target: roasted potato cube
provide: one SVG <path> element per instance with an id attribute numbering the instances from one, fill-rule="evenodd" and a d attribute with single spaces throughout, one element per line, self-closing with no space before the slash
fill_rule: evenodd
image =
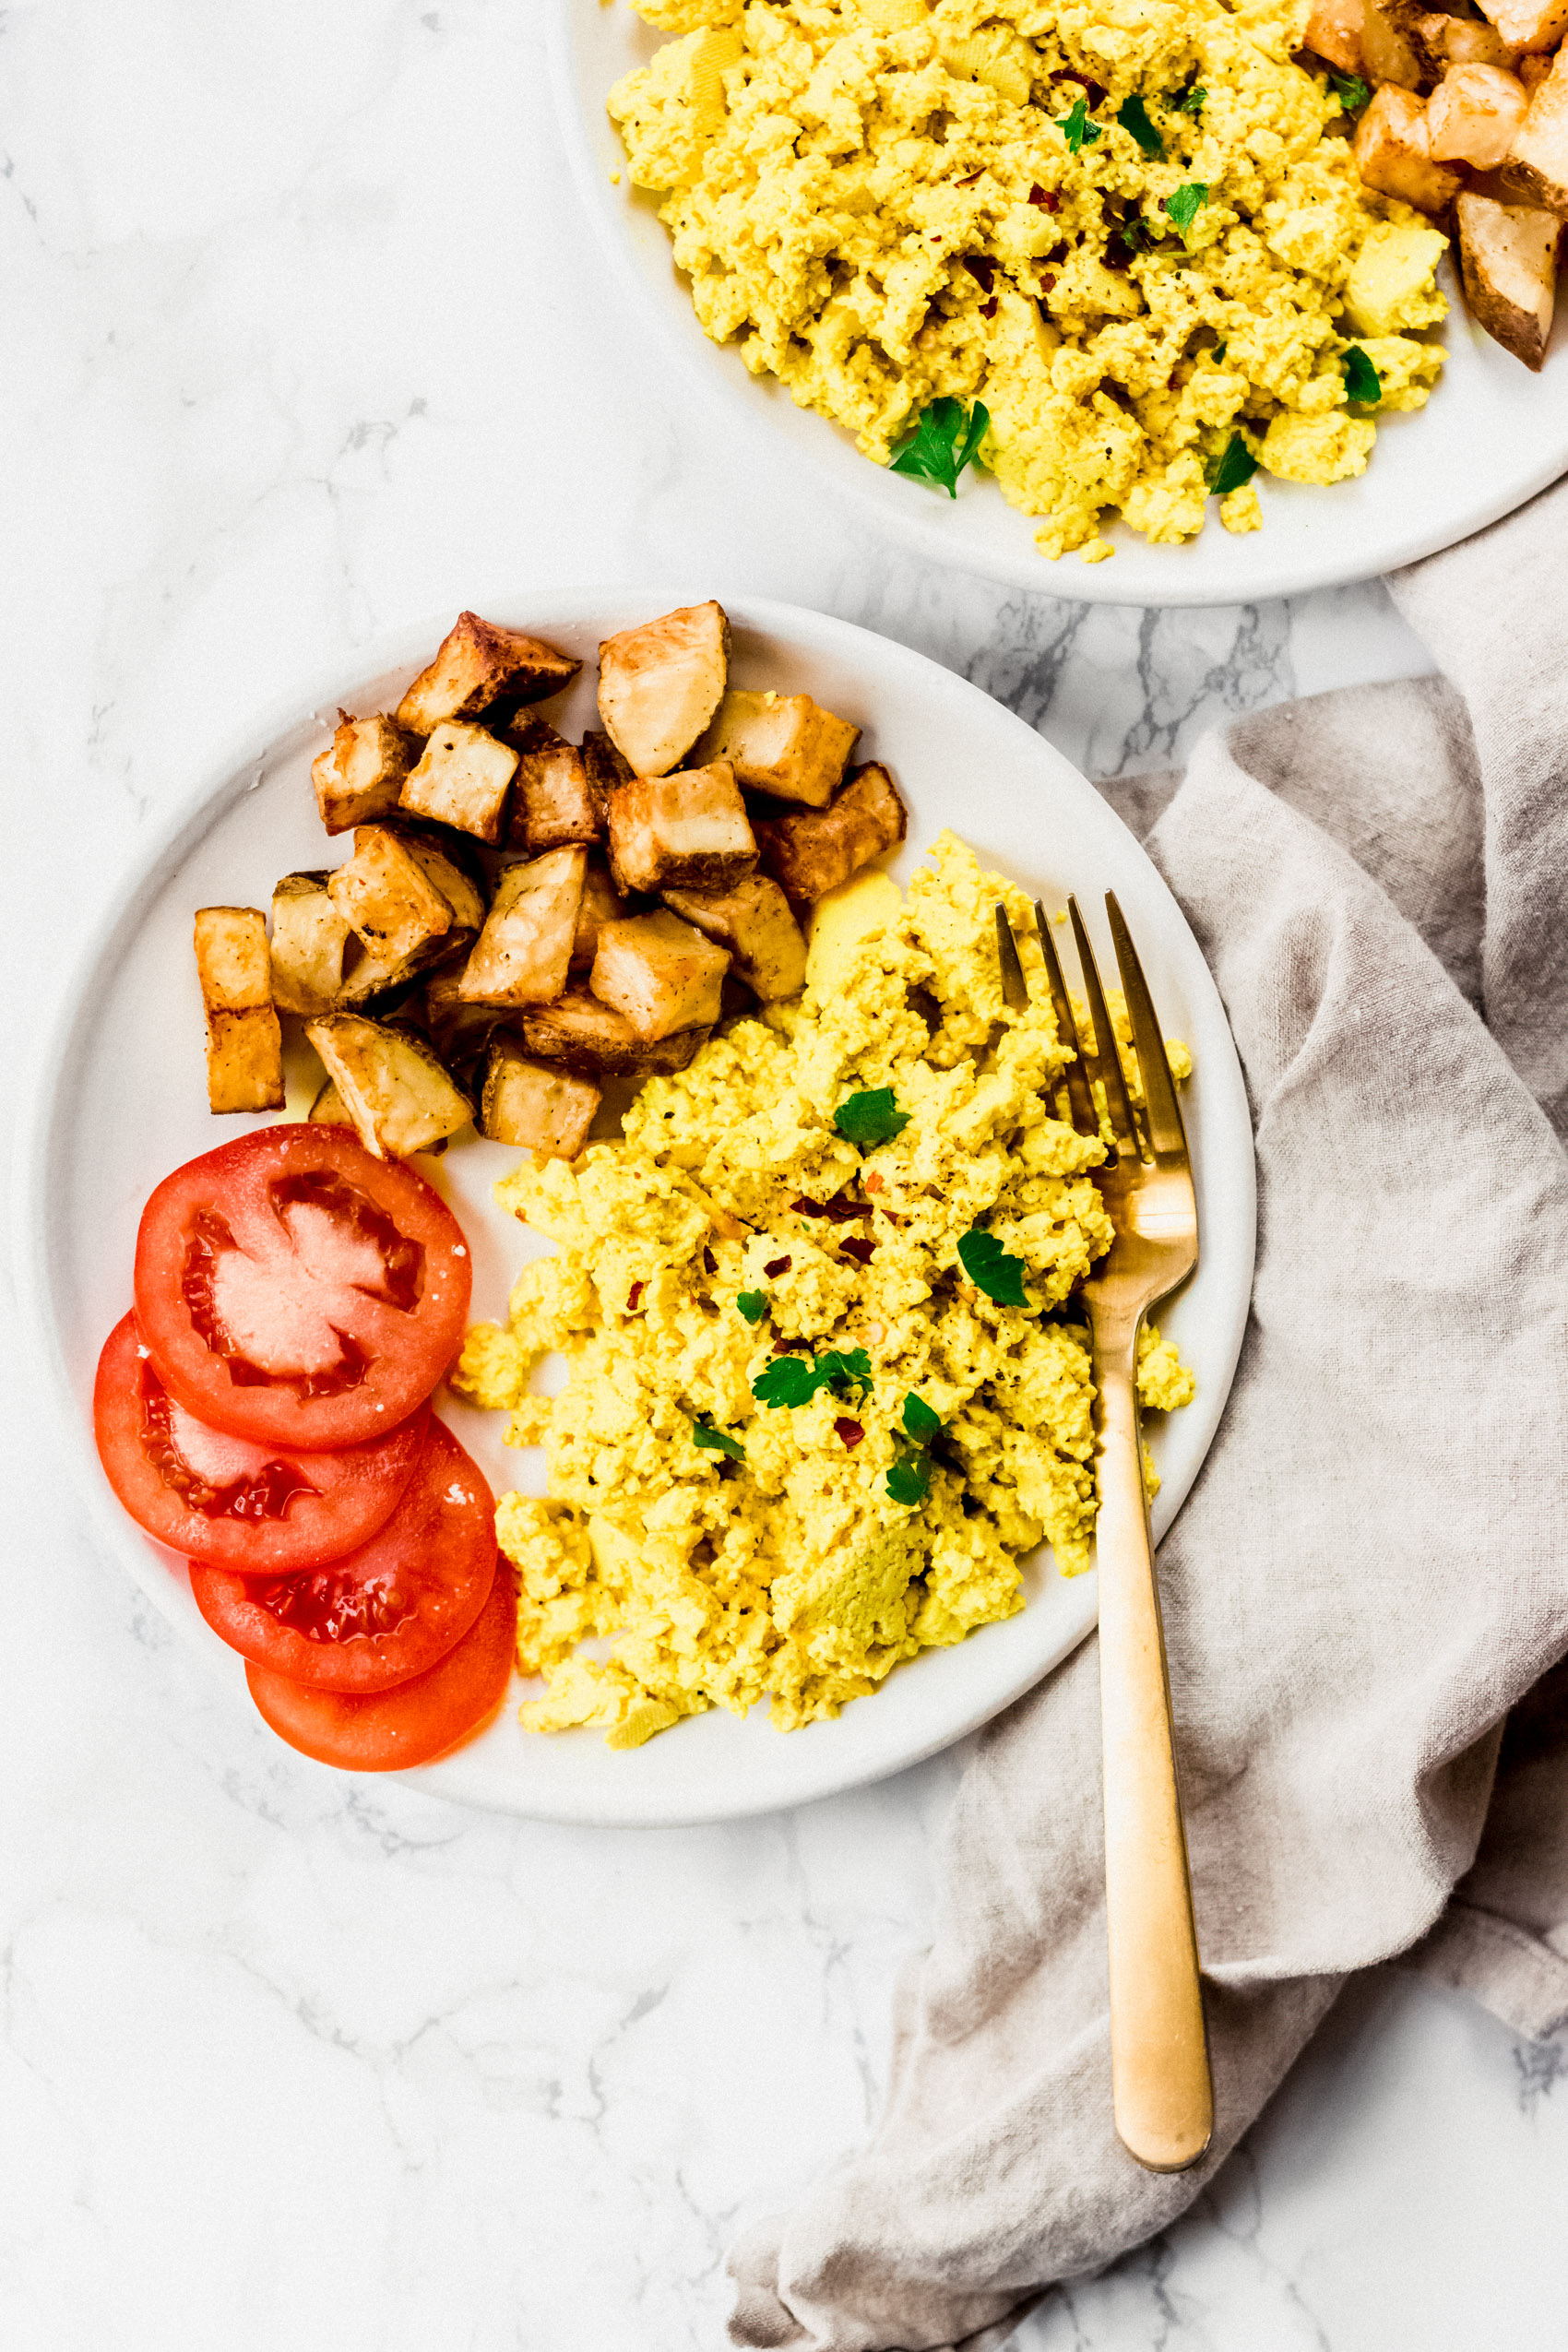
<path id="1" fill-rule="evenodd" d="M 419 762 L 407 778 L 401 789 L 399 807 L 412 814 L 441 823 L 492 845 L 500 839 L 504 827 L 507 797 L 518 763 L 518 753 L 479 726 L 464 720 L 447 720 L 434 728 Z"/>
<path id="2" fill-rule="evenodd" d="M 651 1043 L 683 1028 L 712 1024 L 720 1015 L 722 980 L 731 962 L 730 955 L 671 912 L 662 910 L 602 925 L 588 984 L 593 994 L 623 1015 L 639 1038 Z"/>
<path id="3" fill-rule="evenodd" d="M 1568 0 L 1482 0 L 1481 12 L 1494 25 L 1503 41 L 1517 51 L 1544 52 L 1556 49 L 1568 33 Z"/>
<path id="4" fill-rule="evenodd" d="M 415 825 L 399 825 L 392 828 L 398 839 L 421 866 L 431 883 L 445 898 L 452 909 L 455 931 L 477 931 L 483 922 L 487 907 L 484 872 L 476 853 L 469 851 L 464 838 L 450 832 L 441 833 Z"/>
<path id="5" fill-rule="evenodd" d="M 561 849 L 504 869 L 498 880 L 492 909 L 458 985 L 463 1002 L 504 1005 L 548 1004 L 565 988 L 584 885 L 586 852 L 581 847 Z"/>
<path id="6" fill-rule="evenodd" d="M 637 777 L 611 794 L 608 814 L 611 867 L 621 888 L 659 892 L 670 886 L 725 888 L 756 863 L 756 840 L 729 763 L 722 761 L 666 776 Z"/>
<path id="7" fill-rule="evenodd" d="M 581 662 L 521 632 L 490 624 L 470 612 L 462 612 L 432 664 L 412 683 L 398 705 L 397 722 L 420 735 L 427 734 L 449 719 L 476 718 L 499 701 L 511 707 L 541 699 L 563 690 L 580 671 Z"/>
<path id="8" fill-rule="evenodd" d="M 358 830 L 352 857 L 332 874 L 327 887 L 333 905 L 373 956 L 397 965 L 450 932 L 455 913 L 449 898 L 433 877 L 420 846 L 392 829 L 377 826 Z"/>
<path id="9" fill-rule="evenodd" d="M 1465 291 L 1472 312 L 1486 332 L 1536 372 L 1542 364 L 1553 322 L 1556 263 L 1563 225 L 1556 214 L 1540 208 L 1509 206 L 1473 191 L 1464 191 L 1456 200 L 1455 213 Z"/>
<path id="10" fill-rule="evenodd" d="M 1347 74 L 1360 74 L 1362 65 L 1361 37 L 1365 0 L 1313 0 L 1302 39 L 1303 46 Z"/>
<path id="11" fill-rule="evenodd" d="M 814 703 L 810 696 L 729 690 L 698 751 L 700 761 L 728 760 L 740 785 L 809 806 L 825 806 L 840 781 L 860 731 Z"/>
<path id="12" fill-rule="evenodd" d="M 307 1023 L 306 1035 L 319 1054 L 351 1123 L 365 1147 L 379 1158 L 403 1158 L 445 1140 L 471 1120 L 472 1105 L 457 1088 L 429 1044 L 408 1031 L 353 1014 L 336 1014 Z"/>
<path id="13" fill-rule="evenodd" d="M 675 768 L 711 722 L 726 687 L 731 641 L 729 622 L 719 604 L 712 601 L 675 612 L 600 643 L 598 707 L 608 732 L 637 777 L 661 776 Z"/>
<path id="14" fill-rule="evenodd" d="M 594 850 L 588 854 L 583 890 L 570 958 L 570 968 L 573 972 L 586 972 L 592 967 L 600 930 L 605 922 L 620 919 L 625 911 L 624 902 L 615 887 L 604 857 Z"/>
<path id="15" fill-rule="evenodd" d="M 551 1006 L 525 1011 L 521 1021 L 525 1044 L 534 1058 L 582 1072 L 616 1077 L 670 1074 L 687 1066 L 710 1032 L 707 1023 L 650 1041 L 643 1040 L 621 1014 L 583 990 L 570 990 Z"/>
<path id="16" fill-rule="evenodd" d="M 582 1150 L 602 1095 L 600 1087 L 560 1068 L 531 1060 L 512 1039 L 497 1039 L 490 1046 L 478 1126 L 485 1137 L 547 1156 L 573 1159 Z"/>
<path id="17" fill-rule="evenodd" d="M 607 733 L 589 730 L 584 735 L 580 748 L 590 790 L 600 817 L 600 831 L 603 831 L 609 797 L 614 788 L 632 779 L 635 771 Z"/>
<path id="18" fill-rule="evenodd" d="M 1529 101 L 1522 84 L 1514 74 L 1496 66 L 1471 64 L 1450 65 L 1426 104 L 1428 149 L 1435 160 L 1464 160 L 1483 171 L 1492 170 L 1505 159 Z"/>
<path id="19" fill-rule="evenodd" d="M 327 1012 L 338 1000 L 344 982 L 345 956 L 352 931 L 329 897 L 327 872 L 300 872 L 283 876 L 275 886 L 272 899 L 271 983 L 273 1003 L 279 1010 L 308 1018 Z"/>
<path id="20" fill-rule="evenodd" d="M 1531 52 L 1516 55 L 1515 68 L 1528 96 L 1533 96 L 1535 91 L 1550 76 L 1553 60 L 1550 55 Z"/>
<path id="21" fill-rule="evenodd" d="M 423 974 L 450 958 L 461 958 L 475 933 L 455 928 L 402 959 L 370 954 L 354 935 L 350 935 L 345 956 L 343 981 L 330 1009 L 334 1011 L 365 1011 L 374 1007 L 380 1016 L 410 993 Z"/>
<path id="22" fill-rule="evenodd" d="M 508 734 L 519 752 L 507 846 L 537 854 L 556 848 L 597 841 L 603 830 L 600 808 L 593 791 L 582 751 L 563 738 L 538 715 L 529 713 L 514 724 Z"/>
<path id="23" fill-rule="evenodd" d="M 1373 86 L 1400 86 L 1418 92 L 1430 89 L 1442 72 L 1442 64 L 1427 47 L 1420 29 L 1425 0 L 1364 0 L 1360 39 L 1362 71 Z"/>
<path id="24" fill-rule="evenodd" d="M 907 818 L 903 804 L 885 766 L 872 762 L 855 770 L 826 811 L 800 811 L 779 819 L 759 821 L 756 828 L 761 863 L 795 903 L 812 902 L 906 837 Z"/>
<path id="25" fill-rule="evenodd" d="M 1479 64 L 1513 68 L 1517 55 L 1491 24 L 1478 20 L 1431 13 L 1419 18 L 1418 29 L 1428 53 L 1445 66 L 1451 64 Z"/>
<path id="26" fill-rule="evenodd" d="M 1568 217 L 1568 50 L 1560 50 L 1551 62 L 1550 71 L 1529 96 L 1527 110 L 1515 137 L 1503 173 L 1508 193 L 1523 202 Z"/>
<path id="27" fill-rule="evenodd" d="M 1355 160 L 1363 184 L 1431 213 L 1442 212 L 1461 186 L 1461 174 L 1431 160 L 1427 150 L 1425 111 L 1420 100 L 1408 89 L 1391 83 L 1380 88 L 1362 114 L 1354 140 Z"/>
<path id="28" fill-rule="evenodd" d="M 469 1088 L 470 1074 L 481 1061 L 495 1030 L 507 1017 L 505 1008 L 469 1004 L 460 996 L 463 965 L 454 964 L 430 975 L 422 992 L 423 1022 L 438 1056 L 462 1088 Z"/>
<path id="29" fill-rule="evenodd" d="M 353 1123 L 334 1081 L 327 1078 L 317 1092 L 307 1114 L 307 1123 L 334 1124 L 352 1128 Z"/>
<path id="30" fill-rule="evenodd" d="M 312 776 L 322 822 L 328 834 L 338 834 L 391 814 L 395 809 L 415 749 L 409 736 L 391 719 L 380 715 L 362 719 L 342 719 L 330 745 L 313 762 Z"/>
<path id="31" fill-rule="evenodd" d="M 197 910 L 193 939 L 207 1027 L 208 1083 L 210 1110 L 217 1114 L 282 1108 L 284 1100 L 280 1028 L 273 1004 L 265 915 L 256 909 L 216 907 Z"/>
<path id="32" fill-rule="evenodd" d="M 751 873 L 724 892 L 667 891 L 665 903 L 678 915 L 731 951 L 734 972 L 759 999 L 768 1001 L 794 995 L 804 984 L 807 948 L 804 936 L 779 885 L 766 874 Z"/>

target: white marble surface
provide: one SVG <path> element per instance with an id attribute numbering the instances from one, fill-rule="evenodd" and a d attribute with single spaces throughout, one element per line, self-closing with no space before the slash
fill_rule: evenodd
<path id="1" fill-rule="evenodd" d="M 89 1543 L 22 1360 L 6 1370 L 6 1591 L 0 1784 L 4 2039 L 0 2049 L 0 2339 L 11 2352 L 680 2352 L 722 2340 L 724 2245 L 858 2139 L 876 2104 L 892 1976 L 929 1932 L 932 1840 L 962 1757 L 795 1816 L 702 1832 L 591 1835 L 463 1814 L 393 1785 L 337 1780 L 292 1757 L 172 1638 Z M 1007 697 L 1076 760 L 1099 771 L 1164 764 L 1218 718 L 1300 692 L 1428 666 L 1375 588 L 1240 613 L 1135 613 L 1004 596 L 968 578 L 924 576 L 711 431 L 648 365 L 582 223 L 557 145 L 529 1 L 23 0 L 0 18 L 0 275 L 6 287 L 4 627 L 6 1002 L 26 1054 L 69 953 L 142 829 L 235 720 L 376 627 L 525 586 L 647 578 L 692 593 L 768 592 L 842 612 L 919 646 Z M 1436 2352 L 1561 2345 L 1568 2107 L 1555 2056 L 1520 2045 L 1470 2007 L 1393 1977 L 1357 1989 L 1210 2197 L 1169 2239 L 1024 2323 L 1021 2352 L 1160 2346 L 1206 2352 Z"/>

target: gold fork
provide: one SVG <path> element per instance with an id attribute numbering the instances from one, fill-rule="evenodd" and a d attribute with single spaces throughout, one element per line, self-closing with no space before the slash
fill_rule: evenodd
<path id="1" fill-rule="evenodd" d="M 1189 1871 L 1173 1752 L 1169 1678 L 1143 1468 L 1136 1389 L 1136 1345 L 1145 1314 L 1197 1265 L 1197 1211 L 1183 1124 L 1158 1023 L 1136 953 L 1114 894 L 1105 899 L 1143 1085 L 1143 1128 L 1134 1115 L 1091 944 L 1075 900 L 1068 903 L 1094 1037 L 1063 1074 L 1073 1124 L 1083 1134 L 1101 1133 L 1089 1079 L 1102 1091 L 1116 1157 L 1094 1173 L 1117 1238 L 1085 1286 L 1096 1386 L 1099 1501 L 1097 1538 L 1113 2095 L 1116 2130 L 1131 2155 L 1151 2171 L 1181 2171 L 1201 2157 L 1212 2134 L 1212 2099 Z M 1058 1032 L 1064 1043 L 1080 1044 L 1049 921 L 1037 901 L 1037 922 Z M 995 909 L 1004 999 L 1016 1008 L 1028 1002 L 1027 986 L 1004 908 Z"/>

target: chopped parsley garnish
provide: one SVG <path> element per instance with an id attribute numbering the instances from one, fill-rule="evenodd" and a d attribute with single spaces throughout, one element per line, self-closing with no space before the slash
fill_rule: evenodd
<path id="1" fill-rule="evenodd" d="M 1120 125 L 1130 133 L 1146 157 L 1153 160 L 1163 156 L 1164 150 L 1161 136 L 1151 122 L 1143 97 L 1135 95 L 1126 100 L 1119 110 L 1117 119 Z"/>
<path id="2" fill-rule="evenodd" d="M 1198 213 L 1208 201 L 1208 188 L 1206 184 L 1190 183 L 1178 187 L 1165 202 L 1167 215 L 1182 235 L 1184 243 L 1190 243 L 1189 232 Z"/>
<path id="3" fill-rule="evenodd" d="M 898 1110 L 893 1087 L 853 1092 L 834 1113 L 834 1125 L 841 1135 L 863 1150 L 872 1149 L 895 1138 L 909 1122 L 910 1115 Z"/>
<path id="4" fill-rule="evenodd" d="M 849 1403 L 872 1388 L 871 1366 L 864 1348 L 849 1351 L 826 1350 L 809 1362 L 789 1354 L 777 1357 L 752 1384 L 754 1396 L 769 1407 L 798 1408 L 807 1404 L 825 1387 Z"/>
<path id="5" fill-rule="evenodd" d="M 1001 1305 L 1026 1308 L 1030 1304 L 1024 1288 L 1025 1262 L 1006 1254 L 998 1238 L 978 1226 L 965 1234 L 957 1243 L 957 1254 L 967 1276 L 983 1293 Z"/>
<path id="6" fill-rule="evenodd" d="M 1180 94 L 1174 103 L 1174 111 L 1183 113 L 1195 116 L 1200 113 L 1206 100 L 1206 89 L 1194 82 Z"/>
<path id="7" fill-rule="evenodd" d="M 1376 406 L 1382 399 L 1381 379 L 1377 370 L 1365 350 L 1360 345 L 1351 345 L 1341 354 L 1348 398 L 1352 402 Z"/>
<path id="8" fill-rule="evenodd" d="M 958 478 L 974 458 L 991 420 L 985 405 L 975 401 L 966 424 L 963 403 L 951 398 L 936 400 L 923 412 L 911 437 L 902 445 L 891 462 L 891 469 L 936 483 L 956 499 Z"/>
<path id="9" fill-rule="evenodd" d="M 1258 463 L 1240 434 L 1232 435 L 1223 453 L 1206 466 L 1204 477 L 1212 494 L 1223 496 L 1245 485 L 1257 470 Z"/>
<path id="10" fill-rule="evenodd" d="M 1062 130 L 1070 152 L 1076 156 L 1084 146 L 1096 144 L 1101 137 L 1101 129 L 1087 120 L 1087 101 L 1081 96 L 1074 104 L 1066 117 L 1055 119 L 1055 126 Z"/>
<path id="11" fill-rule="evenodd" d="M 1371 97 L 1371 90 L 1366 81 L 1359 76 L 1345 76 L 1330 71 L 1329 79 L 1342 110 L 1348 112 L 1357 111 L 1366 106 Z"/>
<path id="12" fill-rule="evenodd" d="M 1212 362 L 1218 365 L 1224 360 L 1228 347 L 1227 339 L 1220 339 L 1213 346 L 1210 355 Z"/>
<path id="13" fill-rule="evenodd" d="M 908 1435 L 919 1443 L 927 1444 L 939 1431 L 942 1425 L 939 1416 L 921 1398 L 912 1392 L 906 1396 L 902 1411 L 903 1427 Z"/>
<path id="14" fill-rule="evenodd" d="M 769 1312 L 767 1294 L 759 1289 L 737 1293 L 736 1306 L 746 1321 L 754 1325 L 763 1321 Z"/>
<path id="15" fill-rule="evenodd" d="M 932 1467 L 929 1446 L 941 1429 L 940 1417 L 912 1392 L 906 1396 L 902 1410 L 903 1434 L 895 1430 L 894 1436 L 900 1452 L 887 1472 L 886 1490 L 891 1500 L 910 1508 L 923 1502 L 929 1493 Z"/>
<path id="16" fill-rule="evenodd" d="M 718 1429 L 706 1421 L 694 1420 L 692 1429 L 694 1443 L 701 1450 L 721 1453 L 737 1461 L 743 1461 L 745 1457 L 742 1444 L 727 1432 Z"/>

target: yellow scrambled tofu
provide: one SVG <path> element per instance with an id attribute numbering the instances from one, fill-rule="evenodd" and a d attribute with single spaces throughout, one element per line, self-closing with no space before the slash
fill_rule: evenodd
<path id="1" fill-rule="evenodd" d="M 610 99 L 636 184 L 656 193 L 701 325 L 809 408 L 849 429 L 866 457 L 884 465 L 933 400 L 982 401 L 991 417 L 979 454 L 1048 554 L 1111 555 L 1101 519 L 1118 516 L 1154 542 L 1182 542 L 1201 531 L 1220 458 L 1239 436 L 1221 490 L 1255 458 L 1269 474 L 1324 485 L 1363 471 L 1376 435 L 1372 411 L 1349 402 L 1343 355 L 1360 339 L 1382 382 L 1379 413 L 1424 406 L 1443 353 L 1413 334 L 1446 315 L 1433 276 L 1446 242 L 1419 212 L 1361 185 L 1329 77 L 1296 64 L 1308 0 L 634 0 L 652 24 L 677 34 Z M 1245 480 L 1220 498 L 1221 521 L 1234 532 L 1260 527 L 1260 500 Z"/>
<path id="2" fill-rule="evenodd" d="M 506 1494 L 497 1508 L 499 1543 L 520 1573 L 519 1663 L 550 1684 L 521 1714 L 539 1731 L 592 1723 L 624 1747 L 712 1705 L 742 1713 L 762 1698 L 785 1729 L 836 1713 L 923 1646 L 948 1645 L 1023 1606 L 1018 1558 L 1048 1539 L 1067 1574 L 1087 1567 L 1095 1514 L 1090 1360 L 1074 1289 L 1114 1238 L 1090 1170 L 1105 1151 L 1059 1117 L 1055 1080 L 1069 1056 L 1054 1029 L 1028 900 L 944 833 L 903 900 L 888 876 L 871 871 L 821 903 L 804 992 L 714 1036 L 683 1073 L 648 1081 L 626 1115 L 623 1140 L 591 1146 L 576 1163 L 529 1158 L 496 1187 L 501 1204 L 557 1244 L 517 1281 L 508 1324 L 471 1332 L 455 1382 L 479 1403 L 509 1411 L 508 1443 L 546 1449 L 549 1499 Z M 1188 1401 L 1194 1384 L 1170 1345 L 1147 1331 L 1139 1371 L 1144 1403 L 1165 1409 Z M 1027 1304 L 999 1304 L 965 1274 L 959 1243 L 979 1229 L 1012 1265 Z M 1001 995 L 992 909 L 1007 903 L 1033 992 L 1028 1011 L 1009 1013 Z M 552 1398 L 529 1384 L 547 1353 L 565 1357 L 567 1384 Z M 1123 1009 L 1113 1008 L 1131 1083 L 1137 1080 Z M 608 1657 L 578 1646 L 612 1635 Z"/>

